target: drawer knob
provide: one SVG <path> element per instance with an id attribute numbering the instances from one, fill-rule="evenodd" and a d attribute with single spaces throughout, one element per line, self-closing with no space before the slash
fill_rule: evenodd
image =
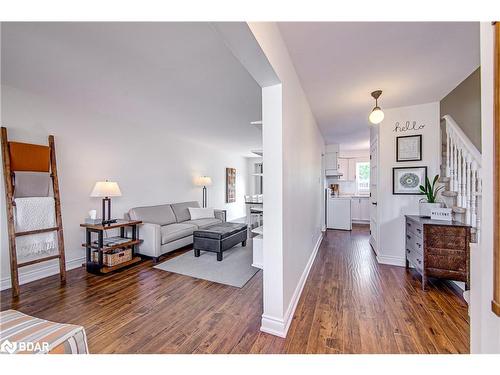
<path id="1" fill-rule="evenodd" d="M 421 245 L 422 244 L 417 243 L 416 244 L 420 249 Z"/>
<path id="2" fill-rule="evenodd" d="M 411 239 L 411 236 L 410 235 L 406 235 L 407 239 Z"/>
<path id="3" fill-rule="evenodd" d="M 417 229 L 419 228 L 416 229 L 418 233 L 421 233 L 421 229 Z"/>

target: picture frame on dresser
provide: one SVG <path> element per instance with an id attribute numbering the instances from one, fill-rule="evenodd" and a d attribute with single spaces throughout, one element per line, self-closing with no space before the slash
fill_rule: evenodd
<path id="1" fill-rule="evenodd" d="M 427 166 L 416 166 L 414 167 L 393 167 L 393 172 L 392 191 L 393 195 L 423 195 L 419 188 L 420 185 L 424 185 L 427 177 Z"/>
<path id="2" fill-rule="evenodd" d="M 494 29 L 494 115 L 494 168 L 493 184 L 494 194 L 494 209 L 493 258 L 494 267 L 493 284 L 493 296 L 491 304 L 492 311 L 498 316 L 500 316 L 500 23 L 496 21 L 493 25 Z"/>
<path id="3" fill-rule="evenodd" d="M 396 137 L 396 162 L 422 161 L 422 134 L 417 135 L 401 136 Z"/>

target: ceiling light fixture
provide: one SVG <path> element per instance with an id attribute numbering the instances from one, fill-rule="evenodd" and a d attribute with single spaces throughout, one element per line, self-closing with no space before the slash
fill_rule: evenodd
<path id="1" fill-rule="evenodd" d="M 374 124 L 378 124 L 382 122 L 384 118 L 384 114 L 380 107 L 378 105 L 378 99 L 381 95 L 382 94 L 382 90 L 376 90 L 371 93 L 371 95 L 375 100 L 376 101 L 375 106 L 369 116 L 369 121 Z"/>

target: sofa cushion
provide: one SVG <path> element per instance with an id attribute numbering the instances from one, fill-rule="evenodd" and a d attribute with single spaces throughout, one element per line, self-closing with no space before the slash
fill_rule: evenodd
<path id="1" fill-rule="evenodd" d="M 198 229 L 194 224 L 178 223 L 174 223 L 172 224 L 162 226 L 160 230 L 161 232 L 161 241 L 162 245 L 192 235 L 194 230 Z"/>
<path id="2" fill-rule="evenodd" d="M 135 220 L 140 220 L 147 223 L 151 223 L 155 224 L 164 225 L 171 224 L 176 222 L 176 218 L 170 204 L 162 205 L 139 207 L 133 208 L 129 210 L 130 219 Z"/>
<path id="3" fill-rule="evenodd" d="M 183 222 L 183 223 L 196 225 L 198 229 L 199 228 L 205 228 L 212 225 L 218 224 L 222 222 L 222 220 L 214 218 L 204 218 L 206 219 L 201 219 L 191 220 Z"/>
<path id="4" fill-rule="evenodd" d="M 190 214 L 188 208 L 191 207 L 199 208 L 199 203 L 196 201 L 193 201 L 189 202 L 175 203 L 171 205 L 173 211 L 175 215 L 176 219 L 178 223 L 190 220 L 191 219 Z"/>

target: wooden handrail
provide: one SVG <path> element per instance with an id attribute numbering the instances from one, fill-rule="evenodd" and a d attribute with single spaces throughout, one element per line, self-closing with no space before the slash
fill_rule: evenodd
<path id="1" fill-rule="evenodd" d="M 470 153 L 472 157 L 479 167 L 481 166 L 481 161 L 482 159 L 481 154 L 474 144 L 473 144 L 469 138 L 463 131 L 453 118 L 453 117 L 449 115 L 445 115 L 441 118 L 445 121 L 448 128 L 452 130 L 453 135 L 459 140 L 461 144 L 463 144 L 466 151 Z"/>

